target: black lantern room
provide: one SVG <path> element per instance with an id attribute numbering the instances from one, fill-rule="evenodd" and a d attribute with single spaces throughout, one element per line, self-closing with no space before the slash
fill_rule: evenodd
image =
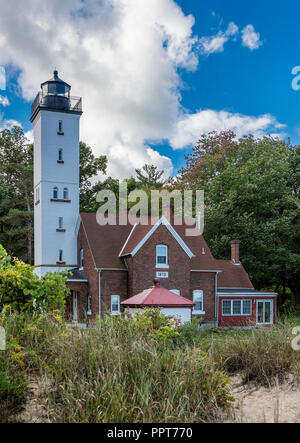
<path id="1" fill-rule="evenodd" d="M 82 113 L 82 103 L 80 97 L 71 97 L 70 93 L 71 89 L 70 85 L 59 78 L 57 70 L 54 70 L 53 77 L 49 80 L 41 84 L 41 91 L 39 92 L 32 105 L 31 119 L 32 123 L 38 112 L 40 108 L 41 109 L 45 109 L 53 111 L 63 112 Z"/>

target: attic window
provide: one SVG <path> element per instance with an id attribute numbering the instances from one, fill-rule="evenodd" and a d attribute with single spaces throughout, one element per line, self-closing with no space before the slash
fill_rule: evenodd
<path id="1" fill-rule="evenodd" d="M 156 266 L 159 267 L 168 267 L 168 250 L 167 246 L 163 245 L 160 245 L 156 246 Z"/>

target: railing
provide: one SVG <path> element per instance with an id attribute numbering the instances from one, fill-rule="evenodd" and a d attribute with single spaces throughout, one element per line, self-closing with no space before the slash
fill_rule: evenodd
<path id="1" fill-rule="evenodd" d="M 82 101 L 81 97 L 76 97 L 72 96 L 69 98 L 64 96 L 58 95 L 50 94 L 43 96 L 41 92 L 39 92 L 36 97 L 31 107 L 31 117 L 32 119 L 36 112 L 39 107 L 43 108 L 54 109 L 58 111 L 65 111 L 82 112 Z"/>

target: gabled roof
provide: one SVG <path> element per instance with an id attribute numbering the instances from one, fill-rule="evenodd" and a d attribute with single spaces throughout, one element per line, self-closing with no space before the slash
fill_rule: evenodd
<path id="1" fill-rule="evenodd" d="M 85 230 L 86 235 L 96 267 L 104 269 L 106 268 L 115 269 L 126 269 L 124 262 L 118 255 L 121 248 L 125 242 L 132 228 L 132 225 L 108 225 L 102 226 L 97 223 L 96 214 L 94 213 L 82 213 L 80 214 L 84 232 Z"/>
<path id="2" fill-rule="evenodd" d="M 171 234 L 190 258 L 194 257 L 193 253 L 182 238 L 175 229 L 163 215 L 156 221 L 154 225 L 150 225 L 150 218 L 146 219 L 145 222 L 149 222 L 147 225 L 135 225 L 126 241 L 126 243 L 121 251 L 120 256 L 130 255 L 134 256 L 145 243 L 158 228 L 158 227 L 162 225 L 166 227 Z"/>
<path id="3" fill-rule="evenodd" d="M 218 274 L 218 288 L 249 288 L 254 289 L 249 277 L 242 264 L 235 264 L 230 260 L 216 260 L 217 265 L 222 272 Z"/>
<path id="4" fill-rule="evenodd" d="M 151 240 L 151 236 L 155 229 L 167 229 L 181 246 L 190 258 L 190 269 L 193 271 L 209 271 L 218 272 L 218 288 L 254 288 L 242 264 L 235 264 L 230 260 L 216 260 L 211 253 L 209 248 L 203 236 L 186 236 L 186 229 L 190 227 L 184 224 L 180 225 L 171 225 L 164 223 L 162 218 L 157 218 L 156 225 L 150 223 L 146 225 L 139 224 L 134 226 L 128 224 L 124 226 L 118 224 L 118 215 L 116 225 L 109 225 L 101 226 L 97 222 L 95 213 L 81 213 L 77 229 L 79 228 L 81 222 L 88 241 L 96 268 L 107 269 L 120 269 L 127 270 L 125 263 L 122 257 L 136 253 L 145 244 L 147 240 Z M 148 218 L 144 222 L 149 222 Z"/>
<path id="5" fill-rule="evenodd" d="M 125 306 L 146 307 L 154 306 L 161 307 L 192 307 L 196 304 L 192 302 L 192 301 L 174 293 L 160 286 L 159 282 L 156 282 L 152 288 L 147 289 L 140 293 L 120 303 Z"/>

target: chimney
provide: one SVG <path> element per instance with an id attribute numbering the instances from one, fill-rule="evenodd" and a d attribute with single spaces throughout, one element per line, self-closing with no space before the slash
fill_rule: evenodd
<path id="1" fill-rule="evenodd" d="M 234 262 L 232 263 L 238 264 L 240 263 L 239 258 L 239 253 L 240 241 L 238 240 L 234 240 L 230 242 L 231 248 L 231 260 Z"/>

